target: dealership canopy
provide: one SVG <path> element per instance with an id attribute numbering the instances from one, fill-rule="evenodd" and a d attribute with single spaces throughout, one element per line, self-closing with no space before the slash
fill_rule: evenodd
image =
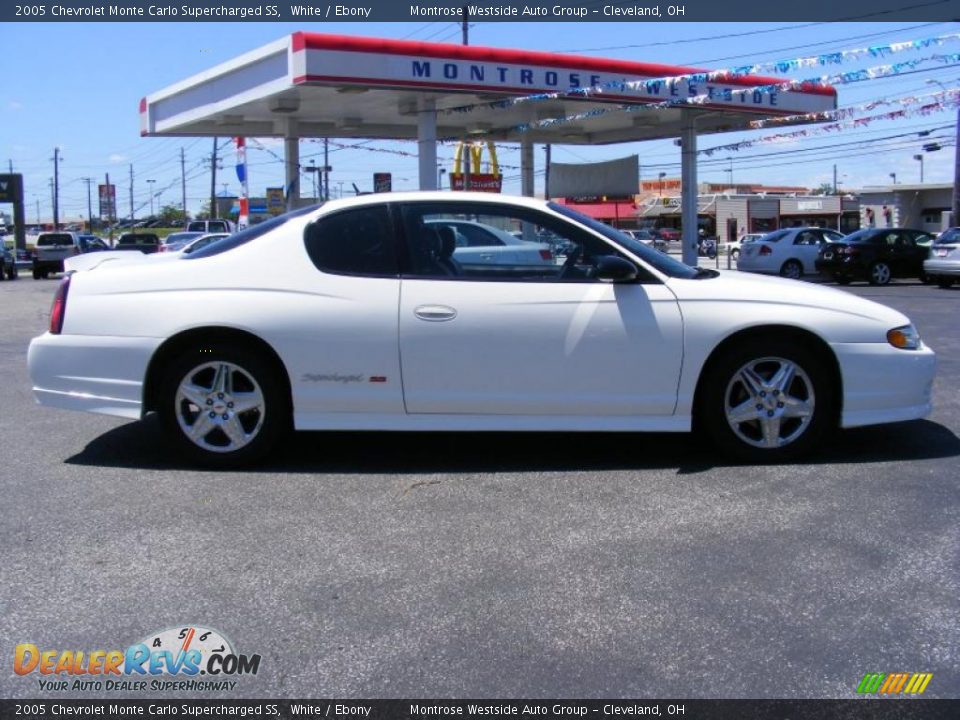
<path id="1" fill-rule="evenodd" d="M 144 97 L 140 106 L 142 136 L 236 136 L 285 138 L 287 184 L 291 208 L 298 198 L 299 158 L 298 139 L 312 137 L 415 139 L 419 141 L 419 184 L 422 189 L 437 188 L 436 144 L 438 139 L 479 139 L 521 143 L 522 193 L 533 195 L 533 143 L 592 145 L 674 137 L 682 139 L 683 193 L 696 196 L 696 141 L 697 135 L 748 129 L 751 120 L 833 110 L 837 107 L 834 88 L 817 86 L 759 91 L 757 87 L 781 85 L 782 80 L 752 76 L 701 77 L 708 71 L 694 68 L 509 49 L 298 32 Z M 515 98 L 559 94 L 528 102 L 509 102 Z M 695 105 L 664 107 L 687 98 L 697 98 Z M 665 82 L 656 81 L 690 75 L 701 76 Z M 572 89 L 589 89 L 590 93 L 567 93 Z"/>

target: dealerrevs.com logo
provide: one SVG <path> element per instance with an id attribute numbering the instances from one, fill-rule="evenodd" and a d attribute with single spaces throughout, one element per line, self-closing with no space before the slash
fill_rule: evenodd
<path id="1" fill-rule="evenodd" d="M 233 690 L 238 683 L 233 677 L 258 674 L 261 658 L 259 654 L 238 654 L 224 635 L 217 630 L 189 625 L 164 630 L 150 635 L 125 649 L 87 650 L 42 648 L 32 643 L 19 643 L 14 650 L 14 672 L 21 676 L 37 675 L 38 688 L 43 691 L 146 691 Z"/>
<path id="2" fill-rule="evenodd" d="M 933 673 L 918 673 L 897 672 L 893 673 L 866 673 L 855 691 L 859 694 L 872 694 L 892 696 L 899 695 L 918 695 L 923 694 L 933 677 Z"/>

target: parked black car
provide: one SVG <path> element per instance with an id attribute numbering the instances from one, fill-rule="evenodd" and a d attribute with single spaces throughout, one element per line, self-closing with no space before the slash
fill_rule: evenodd
<path id="1" fill-rule="evenodd" d="M 162 245 L 158 235 L 151 233 L 125 233 L 119 237 L 115 250 L 132 250 L 139 251 L 145 254 L 157 253 Z"/>
<path id="2" fill-rule="evenodd" d="M 5 278 L 10 280 L 17 279 L 18 274 L 15 251 L 8 249 L 0 238 L 0 281 Z"/>
<path id="3" fill-rule="evenodd" d="M 844 237 L 840 241 L 827 243 L 821 249 L 815 262 L 817 271 L 832 278 L 840 284 L 846 284 L 855 279 L 864 279 L 875 285 L 885 285 L 894 277 L 918 278 L 926 282 L 923 266 L 934 237 L 925 231 L 899 228 L 864 228 Z"/>

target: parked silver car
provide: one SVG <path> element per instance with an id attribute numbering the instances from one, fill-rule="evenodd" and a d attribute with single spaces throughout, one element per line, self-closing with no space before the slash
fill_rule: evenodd
<path id="1" fill-rule="evenodd" d="M 931 245 L 929 257 L 924 262 L 923 266 L 925 274 L 942 288 L 949 288 L 960 279 L 960 227 L 954 227 L 943 232 Z"/>

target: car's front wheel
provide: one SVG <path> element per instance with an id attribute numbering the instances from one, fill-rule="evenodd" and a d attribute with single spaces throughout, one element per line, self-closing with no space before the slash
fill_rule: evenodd
<path id="1" fill-rule="evenodd" d="M 870 266 L 868 278 L 870 284 L 875 285 L 885 285 L 890 282 L 892 275 L 890 267 L 886 262 L 875 262 Z"/>
<path id="2" fill-rule="evenodd" d="M 8 272 L 7 277 L 11 280 L 17 280 L 19 276 L 18 269 L 15 262 Z"/>
<path id="3" fill-rule="evenodd" d="M 160 414 L 167 433 L 179 450 L 190 458 L 210 466 L 227 467 L 252 463 L 269 453 L 289 427 L 290 411 L 280 379 L 276 372 L 261 354 L 230 344 L 214 344 L 185 352 L 173 362 L 164 377 L 160 390 Z"/>
<path id="4" fill-rule="evenodd" d="M 814 446 L 835 420 L 835 391 L 830 373 L 818 356 L 793 341 L 753 339 L 729 350 L 712 364 L 704 378 L 702 401 L 699 406 L 703 427 L 720 450 L 738 459 L 754 462 L 778 462 L 800 456 Z"/>

